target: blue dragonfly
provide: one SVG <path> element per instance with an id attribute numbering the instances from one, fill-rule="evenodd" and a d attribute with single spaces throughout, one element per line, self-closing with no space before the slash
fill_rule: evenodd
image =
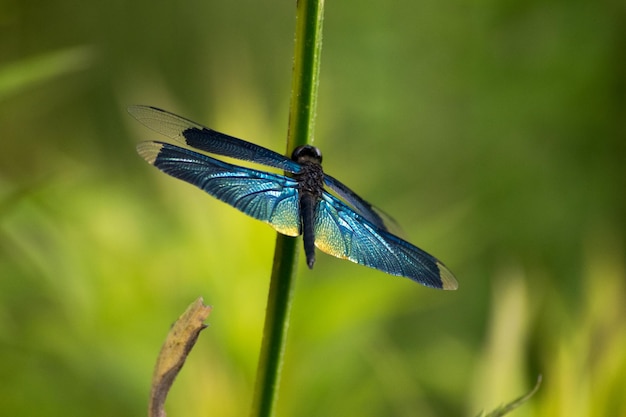
<path id="1" fill-rule="evenodd" d="M 323 172 L 321 152 L 315 147 L 308 145 L 297 147 L 290 158 L 252 143 L 212 130 L 187 119 L 154 107 L 137 105 L 129 107 L 128 112 L 142 124 L 182 145 L 208 153 L 233 158 L 283 170 L 293 176 L 281 175 L 231 164 L 167 142 L 153 141 L 140 143 L 136 148 L 140 156 L 166 174 L 189 183 L 246 214 L 268 224 L 281 234 L 294 237 L 302 234 L 307 264 L 312 269 L 315 262 L 315 247 L 328 254 L 394 275 L 406 277 L 428 287 L 447 290 L 457 289 L 458 285 L 452 273 L 436 258 L 391 233 L 383 219 L 372 206 L 338 180 Z"/>

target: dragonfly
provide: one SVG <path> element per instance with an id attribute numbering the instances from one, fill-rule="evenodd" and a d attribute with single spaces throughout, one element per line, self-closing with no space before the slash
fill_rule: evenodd
<path id="1" fill-rule="evenodd" d="M 295 149 L 290 158 L 266 148 L 216 131 L 156 107 L 136 105 L 128 108 L 130 115 L 150 129 L 185 147 L 162 141 L 150 141 L 137 144 L 137 153 L 149 163 L 168 175 L 191 184 L 244 213 L 268 224 L 279 233 L 293 237 L 302 235 L 307 265 L 311 270 L 315 264 L 315 247 L 324 253 L 397 276 L 405 277 L 425 286 L 445 290 L 456 290 L 458 284 L 453 274 L 440 260 L 390 232 L 389 223 L 367 202 L 345 185 L 322 170 L 322 155 L 319 149 L 310 145 L 301 146 Z M 228 163 L 192 149 L 215 155 L 223 156 L 283 170 L 287 176 Z"/>

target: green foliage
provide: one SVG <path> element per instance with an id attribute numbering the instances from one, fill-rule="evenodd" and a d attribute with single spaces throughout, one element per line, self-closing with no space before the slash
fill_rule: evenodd
<path id="1" fill-rule="evenodd" d="M 625 260 L 624 67 L 623 24 L 618 4 L 581 2 L 419 3 L 404 1 L 367 7 L 338 2 L 327 3 L 315 144 L 324 152 L 326 170 L 395 217 L 410 240 L 445 261 L 461 284 L 455 293 L 439 292 L 320 254 L 313 273 L 302 267 L 296 289 L 277 415 L 460 416 L 491 410 L 528 390 L 539 373 L 544 376 L 542 389 L 511 416 L 625 416 L 626 357 Z M 95 2 L 11 2 L 1 6 L 0 131 L 0 410 L 8 416 L 136 416 L 145 413 L 153 364 L 168 325 L 199 295 L 214 307 L 209 323 L 170 394 L 168 415 L 246 416 L 251 403 L 273 252 L 274 232 L 186 185 L 153 171 L 133 153 L 137 140 L 154 138 L 124 113 L 129 103 L 156 105 L 275 150 L 283 151 L 291 84 L 295 5 L 252 2 Z"/>

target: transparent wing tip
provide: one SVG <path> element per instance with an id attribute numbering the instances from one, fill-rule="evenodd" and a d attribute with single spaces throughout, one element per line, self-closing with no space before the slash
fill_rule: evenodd
<path id="1" fill-rule="evenodd" d="M 152 165 L 154 165 L 157 158 L 160 153 L 162 148 L 163 148 L 163 144 L 155 142 L 142 142 L 137 145 L 136 148 L 138 154 L 149 163 Z"/>
<path id="2" fill-rule="evenodd" d="M 442 283 L 441 289 L 446 290 L 454 290 L 458 289 L 458 283 L 456 279 L 450 270 L 445 267 L 441 262 L 437 262 L 437 266 L 439 270 L 439 277 Z"/>

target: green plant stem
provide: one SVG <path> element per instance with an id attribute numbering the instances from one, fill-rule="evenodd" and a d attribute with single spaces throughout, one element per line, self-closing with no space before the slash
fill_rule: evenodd
<path id="1" fill-rule="evenodd" d="M 255 417 L 269 417 L 273 414 L 279 387 L 280 373 L 285 345 L 298 256 L 298 239 L 278 234 L 277 239 L 266 314 L 263 339 L 259 361 L 251 415 Z M 317 90 L 319 75 L 323 13 L 323 0 L 297 0 L 295 48 L 287 150 L 288 155 L 298 146 L 311 142 L 315 116 Z"/>

